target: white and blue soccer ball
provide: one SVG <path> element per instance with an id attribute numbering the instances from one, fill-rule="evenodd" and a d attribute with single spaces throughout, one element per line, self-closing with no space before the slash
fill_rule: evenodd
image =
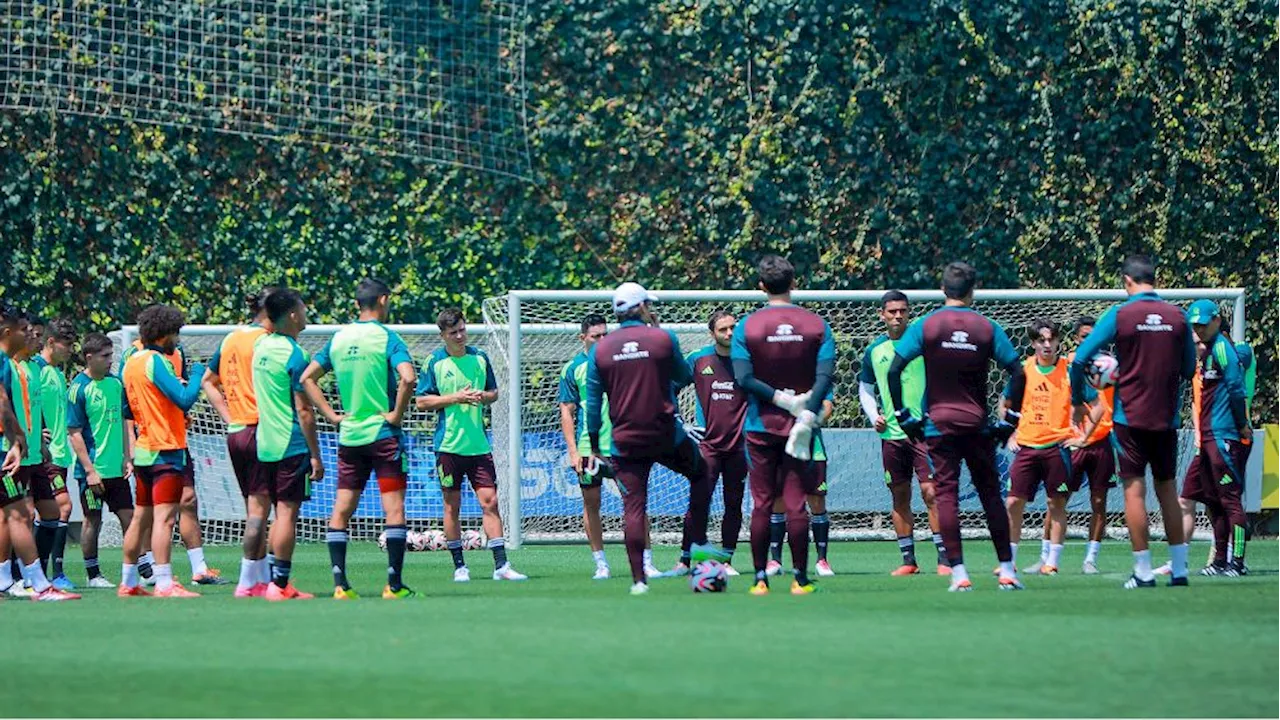
<path id="1" fill-rule="evenodd" d="M 1088 369 L 1087 380 L 1092 387 L 1101 390 L 1115 385 L 1119 370 L 1117 357 L 1108 353 L 1098 353 L 1093 359 Z"/>
<path id="2" fill-rule="evenodd" d="M 479 550 L 485 547 L 486 541 L 484 536 L 481 532 L 474 530 L 467 530 L 462 535 L 463 550 Z"/>
<path id="3" fill-rule="evenodd" d="M 696 593 L 723 592 L 727 587 L 728 575 L 724 565 L 716 560 L 706 560 L 697 564 L 690 573 L 690 584 L 692 591 Z"/>

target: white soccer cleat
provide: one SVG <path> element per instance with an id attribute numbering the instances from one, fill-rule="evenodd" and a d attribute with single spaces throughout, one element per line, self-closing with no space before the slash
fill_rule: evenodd
<path id="1" fill-rule="evenodd" d="M 1166 562 L 1166 563 L 1154 569 L 1153 573 L 1158 576 L 1164 576 L 1171 575 L 1172 569 L 1171 562 Z"/>
<path id="2" fill-rule="evenodd" d="M 631 595 L 642 595 L 649 592 L 649 587 L 646 583 L 640 582 L 636 582 L 631 587 L 629 591 Z"/>
<path id="3" fill-rule="evenodd" d="M 594 580 L 606 580 L 610 578 L 610 569 L 608 565 L 602 564 L 598 564 L 592 578 Z"/>
<path id="4" fill-rule="evenodd" d="M 26 587 L 22 581 L 16 581 L 5 591 L 8 596 L 18 598 L 28 598 L 36 594 L 30 587 Z"/>
<path id="5" fill-rule="evenodd" d="M 493 580 L 497 581 L 501 580 L 514 581 L 524 581 L 528 579 L 527 576 L 516 571 L 512 567 L 509 562 L 504 564 L 493 572 Z"/>
<path id="6" fill-rule="evenodd" d="M 643 571 L 646 578 L 649 579 L 660 577 L 665 574 L 651 562 L 644 565 Z"/>
<path id="7" fill-rule="evenodd" d="M 739 576 L 742 574 L 736 570 L 733 566 L 729 564 L 724 565 L 725 572 L 727 576 Z"/>
<path id="8" fill-rule="evenodd" d="M 470 581 L 470 575 L 468 567 L 465 566 L 454 569 L 453 580 L 456 583 L 465 583 Z"/>
<path id="9" fill-rule="evenodd" d="M 1022 574 L 1035 575 L 1039 575 L 1045 566 L 1045 562 L 1039 559 L 1036 563 L 1021 570 Z"/>
<path id="10" fill-rule="evenodd" d="M 86 584 L 90 588 L 111 589 L 117 586 L 105 577 L 100 575 L 90 579 Z"/>
<path id="11" fill-rule="evenodd" d="M 1085 561 L 1082 567 L 1082 573 L 1086 575 L 1096 575 L 1101 573 L 1095 562 L 1091 561 Z"/>
<path id="12" fill-rule="evenodd" d="M 816 564 L 816 572 L 819 577 L 834 577 L 836 574 L 826 559 L 821 559 Z"/>
<path id="13" fill-rule="evenodd" d="M 779 562 L 772 560 L 768 560 L 766 568 L 766 575 L 772 577 L 781 575 L 783 571 L 783 566 Z"/>

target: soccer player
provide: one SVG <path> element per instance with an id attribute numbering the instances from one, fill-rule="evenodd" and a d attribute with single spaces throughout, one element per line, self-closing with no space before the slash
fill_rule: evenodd
<path id="1" fill-rule="evenodd" d="M 191 366 L 189 383 L 184 385 L 167 356 L 174 353 L 185 318 L 181 311 L 166 305 L 153 305 L 143 310 L 138 316 L 138 326 L 144 349 L 133 354 L 123 368 L 125 394 L 137 433 L 133 456 L 137 517 L 125 537 L 121 585 L 117 588 L 119 596 L 137 596 L 148 594 L 139 587 L 137 561 L 144 537 L 143 527 L 150 526 L 150 540 L 156 584 L 155 597 L 189 598 L 200 596 L 186 589 L 174 579 L 171 562 L 172 538 L 184 492 L 186 465 L 191 462 L 187 441 L 185 413 L 194 405 L 200 394 L 204 367 L 198 363 Z"/>
<path id="2" fill-rule="evenodd" d="M 270 564 L 267 558 L 267 524 L 272 505 L 267 480 L 260 471 L 256 442 L 258 410 L 253 383 L 253 362 L 254 344 L 268 332 L 269 320 L 262 301 L 272 288 L 246 296 L 246 303 L 253 319 L 252 324 L 234 330 L 223 339 L 211 358 L 203 382 L 206 396 L 227 425 L 226 441 L 230 462 L 245 502 L 246 523 L 242 540 L 243 551 L 239 579 L 234 595 L 238 598 L 259 597 L 265 594 L 271 581 Z"/>
<path id="3" fill-rule="evenodd" d="M 1085 377 L 1092 360 L 1103 347 L 1114 342 L 1119 366 L 1116 395 L 1113 407 L 1113 437 L 1118 450 L 1119 473 L 1124 484 L 1126 520 L 1134 553 L 1134 569 L 1124 588 L 1154 587 L 1155 579 L 1150 557 L 1145 474 L 1150 464 L 1157 494 L 1164 518 L 1179 517 L 1178 490 L 1175 481 L 1177 441 L 1182 381 L 1192 379 L 1196 366 L 1195 339 L 1180 308 L 1161 300 L 1154 290 L 1155 264 L 1145 255 L 1129 255 L 1122 264 L 1123 283 L 1129 299 L 1107 311 L 1077 351 L 1070 371 L 1074 424 L 1079 424 L 1084 416 Z M 1187 545 L 1180 522 L 1169 522 L 1165 527 L 1172 565 L 1171 586 L 1187 585 Z"/>
<path id="4" fill-rule="evenodd" d="M 1005 590 L 1022 590 L 1012 561 L 1008 517 L 1000 496 L 1000 480 L 996 469 L 995 448 L 998 432 L 989 427 L 987 400 L 989 365 L 993 360 L 1010 375 L 1015 388 L 1010 405 L 1021 406 L 1023 400 L 1018 379 L 1023 373 L 1020 356 L 1001 326 L 971 308 L 977 272 L 966 262 L 953 262 L 944 269 L 942 284 L 946 304 L 909 326 L 898 343 L 886 378 L 899 426 L 908 437 L 924 435 L 934 471 L 936 508 L 945 551 L 952 571 L 949 591 L 968 591 L 973 588 L 964 564 L 959 520 L 959 486 L 961 461 L 967 466 L 986 516 L 986 524 L 1000 564 L 999 587 Z M 910 361 L 923 356 L 927 393 L 922 406 L 923 416 L 918 418 L 905 402 L 902 375 Z"/>
<path id="5" fill-rule="evenodd" d="M 610 569 L 604 553 L 602 525 L 600 517 L 601 497 L 601 486 L 605 473 L 586 473 L 583 460 L 591 454 L 586 425 L 582 418 L 583 403 L 586 393 L 587 357 L 595 343 L 607 334 L 606 319 L 598 313 L 591 313 L 582 321 L 580 339 L 584 348 L 562 368 L 557 400 L 560 407 L 561 430 L 568 449 L 568 462 L 578 476 L 584 504 L 584 528 L 596 567 L 593 579 L 600 580 L 610 578 Z M 603 401 L 601 440 L 601 457 L 608 461 L 612 454 L 611 425 L 608 419 L 608 400 L 606 396 Z M 653 565 L 651 551 L 646 542 L 643 559 L 646 577 L 651 578 L 663 574 Z"/>
<path id="6" fill-rule="evenodd" d="M 821 482 L 812 455 L 822 404 L 832 384 L 835 361 L 834 341 L 829 325 L 818 315 L 791 303 L 791 293 L 796 283 L 793 265 L 781 256 L 767 255 L 758 262 L 759 286 L 768 297 L 766 306 L 747 315 L 735 327 L 731 352 L 735 377 L 749 397 L 744 428 L 753 506 L 750 530 L 755 579 L 750 591 L 755 596 L 769 593 L 767 569 L 770 513 L 778 496 L 784 499 L 794 575 L 791 594 L 809 594 L 816 589 L 807 572 L 810 517 L 806 508 L 807 496 L 816 490 Z"/>
<path id="7" fill-rule="evenodd" d="M 308 357 L 295 340 L 306 326 L 307 309 L 297 291 L 278 287 L 264 297 L 263 306 L 273 330 L 256 341 L 252 352 L 251 373 L 258 414 L 255 448 L 262 478 L 266 480 L 269 497 L 274 498 L 276 519 L 271 528 L 271 543 L 274 553 L 271 565 L 271 582 L 264 596 L 269 602 L 311 598 L 315 595 L 297 590 L 290 580 L 298 514 L 302 502 L 309 500 L 311 483 L 323 479 L 324 469 L 320 455 L 314 412 L 302 386 L 302 377 L 308 366 Z"/>
<path id="8" fill-rule="evenodd" d="M 710 497 L 718 480 L 723 482 L 724 515 L 721 527 L 721 545 L 730 558 L 725 567 L 728 575 L 738 575 L 731 562 L 743 521 L 742 507 L 747 471 L 747 465 L 742 432 L 746 414 L 746 397 L 735 381 L 730 356 L 734 329 L 737 324 L 737 316 L 725 310 L 717 310 L 708 317 L 708 327 L 713 343 L 689 354 L 686 359 L 693 373 L 696 425 L 700 430 L 699 449 L 703 459 L 707 477 L 699 489 L 708 494 L 706 508 L 710 509 Z M 695 524 L 691 514 L 694 502 L 685 516 L 681 559 L 674 572 L 681 575 L 688 572 L 693 535 L 691 531 Z"/>
<path id="9" fill-rule="evenodd" d="M 1025 384 L 1022 403 L 1015 407 L 1010 400 L 1015 391 L 1008 385 L 999 407 L 1005 421 L 1016 426 L 1016 433 L 1008 439 L 1008 449 L 1016 454 L 1009 469 L 1010 487 L 1006 501 L 1011 541 L 1010 547 L 1013 564 L 1017 562 L 1017 549 L 1022 533 L 1025 504 L 1034 498 L 1041 484 L 1045 488 L 1050 526 L 1045 535 L 1051 544 L 1046 559 L 1027 571 L 1047 575 L 1057 575 L 1066 531 L 1066 506 L 1072 493 L 1079 489 L 1079 476 L 1072 472 L 1070 451 L 1083 445 L 1086 436 L 1071 424 L 1070 388 L 1068 382 L 1068 362 L 1060 356 L 1061 339 L 1058 324 L 1046 318 L 1036 318 L 1027 329 L 1034 355 L 1025 361 L 1021 382 Z M 1090 430 L 1098 423 L 1104 411 L 1098 402 L 1096 390 L 1085 388 L 1084 399 L 1092 406 L 1088 424 Z"/>
<path id="10" fill-rule="evenodd" d="M 699 505 L 711 497 L 697 486 L 705 480 L 701 454 L 676 417 L 676 388 L 689 384 L 693 376 L 673 332 L 659 328 L 650 304 L 658 299 L 637 283 L 625 282 L 615 289 L 611 303 L 620 327 L 597 342 L 587 357 L 586 421 L 591 455 L 586 461 L 588 472 L 599 468 L 602 458 L 603 399 L 609 397 L 608 416 L 612 424 L 613 464 L 624 507 L 624 538 L 633 582 L 630 591 L 634 596 L 649 592 L 642 554 L 648 537 L 647 508 L 648 482 L 653 463 L 659 463 L 686 477 L 691 482 L 690 500 L 692 521 L 701 524 L 690 529 L 697 544 L 705 546 L 707 509 Z M 710 552 L 725 560 L 724 554 Z"/>
<path id="11" fill-rule="evenodd" d="M 398 334 L 384 325 L 389 315 L 391 289 L 382 281 L 367 277 L 356 286 L 357 321 L 340 328 L 310 363 L 301 380 L 310 401 L 339 432 L 337 494 L 326 537 L 335 581 L 334 599 L 345 600 L 358 598 L 346 576 L 346 554 L 349 538 L 348 525 L 372 471 L 377 479 L 387 527 L 388 581 L 381 594 L 384 599 L 406 599 L 417 595 L 401 581 L 407 534 L 404 503 L 407 484 L 407 460 L 401 427 L 417 378 L 407 346 Z M 317 381 L 330 371 L 335 373 L 344 415 L 335 413 L 320 389 Z"/>
<path id="12" fill-rule="evenodd" d="M 899 290 L 890 290 L 881 297 L 880 316 L 886 331 L 868 346 L 861 360 L 859 376 L 859 396 L 861 407 L 881 439 L 881 451 L 885 482 L 890 491 L 892 500 L 892 519 L 903 563 L 890 575 L 905 576 L 919 573 L 914 544 L 914 516 L 911 506 L 911 482 L 913 473 L 919 484 L 921 497 L 926 507 L 933 540 L 937 553 L 937 575 L 949 576 L 951 567 L 947 564 L 935 506 L 935 487 L 927 449 L 922 441 L 910 438 L 901 430 L 894 415 L 898 409 L 891 404 L 887 382 L 889 368 L 895 354 L 895 347 L 908 327 L 909 303 L 907 296 Z M 925 391 L 923 359 L 917 357 L 903 371 L 905 401 L 914 414 L 922 415 L 922 404 Z"/>
<path id="13" fill-rule="evenodd" d="M 80 595 L 58 589 L 49 582 L 42 568 L 32 529 L 32 516 L 27 500 L 27 492 L 32 475 L 39 471 L 39 465 L 28 461 L 33 449 L 39 458 L 41 440 L 38 433 L 33 436 L 28 432 L 40 414 L 40 408 L 32 406 L 30 388 L 35 381 L 27 377 L 21 362 L 13 359 L 27 353 L 27 320 L 24 314 L 0 302 L 0 428 L 3 432 L 5 454 L 0 469 L 0 545 L 0 593 L 18 594 L 24 581 L 31 586 L 31 597 L 38 601 L 59 601 L 80 599 Z M 21 560 L 20 578 L 14 578 L 8 560 L 11 548 Z"/>
<path id="14" fill-rule="evenodd" d="M 43 422 L 48 443 L 49 459 L 34 478 L 32 493 L 38 508 L 43 504 L 47 512 L 41 512 L 36 538 L 42 564 L 54 585 L 63 590 L 74 590 L 75 586 L 64 574 L 64 555 L 72 504 L 66 485 L 67 473 L 75 457 L 69 444 L 66 419 L 68 394 L 63 366 L 69 360 L 76 337 L 73 324 L 64 318 L 49 322 L 42 340 L 42 347 L 32 360 L 33 368 L 38 371 Z M 45 519 L 48 510 L 57 510 L 56 518 Z"/>
<path id="15" fill-rule="evenodd" d="M 82 341 L 82 351 L 85 367 L 73 380 L 68 391 L 67 425 L 70 445 L 78 462 L 75 466 L 75 476 L 80 488 L 81 505 L 84 515 L 80 540 L 89 588 L 114 588 L 114 584 L 102 575 L 98 560 L 98 540 L 102 522 L 104 504 L 119 520 L 123 532 L 127 535 L 134 512 L 133 497 L 126 478 L 131 472 L 131 433 L 126 432 L 125 423 L 128 407 L 124 400 L 124 388 L 119 378 L 109 373 L 113 351 L 112 341 L 105 334 L 89 333 Z"/>
<path id="16" fill-rule="evenodd" d="M 825 499 L 827 494 L 827 456 L 821 435 L 815 435 L 812 462 L 816 476 L 816 487 L 806 494 L 806 502 L 810 515 L 810 528 L 818 559 L 815 567 L 819 577 L 830 577 L 836 574 L 829 564 L 828 555 L 830 520 L 826 513 Z M 782 546 L 786 537 L 787 524 L 786 507 L 782 496 L 774 500 L 770 518 L 769 560 L 766 566 L 766 574 L 770 577 L 780 575 L 783 570 L 781 559 Z M 819 416 L 820 423 L 824 425 L 834 412 L 834 394 L 829 392 L 823 403 Z"/>
<path id="17" fill-rule="evenodd" d="M 1198 364 L 1199 396 L 1197 405 L 1199 454 L 1184 482 L 1182 499 L 1203 502 L 1213 526 L 1215 558 L 1202 574 L 1237 576 L 1247 573 L 1244 567 L 1247 516 L 1243 506 L 1243 474 L 1251 447 L 1242 440 L 1253 437 L 1248 415 L 1244 370 L 1236 348 L 1222 332 L 1222 323 L 1217 304 L 1210 300 L 1197 300 L 1187 311 L 1187 320 L 1204 347 Z"/>
<path id="18" fill-rule="evenodd" d="M 485 429 L 484 410 L 497 400 L 499 393 L 491 362 L 485 352 L 469 345 L 465 317 L 459 308 L 449 308 L 439 313 L 437 323 L 444 346 L 433 353 L 425 364 L 416 391 L 417 409 L 438 413 L 432 446 L 445 507 L 444 519 L 446 542 L 454 563 L 454 582 L 469 582 L 470 574 L 463 556 L 460 525 L 461 481 L 469 481 L 482 509 L 482 523 L 494 561 L 493 580 L 523 581 L 528 578 L 514 569 L 507 559 L 502 521 L 498 506 L 496 475 L 490 443 Z"/>

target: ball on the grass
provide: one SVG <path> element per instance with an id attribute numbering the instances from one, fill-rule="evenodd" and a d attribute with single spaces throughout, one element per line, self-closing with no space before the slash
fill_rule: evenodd
<path id="1" fill-rule="evenodd" d="M 728 576 L 725 567 L 722 563 L 714 560 L 706 560 L 695 565 L 690 574 L 690 582 L 691 588 L 695 593 L 714 592 L 722 592 L 727 588 Z"/>
<path id="2" fill-rule="evenodd" d="M 377 543 L 380 549 L 386 550 L 387 544 L 387 535 L 385 530 L 378 535 L 377 539 Z"/>
<path id="3" fill-rule="evenodd" d="M 407 546 L 410 551 L 424 551 L 428 549 L 427 546 L 428 542 L 427 533 L 411 530 L 407 532 Z"/>
<path id="4" fill-rule="evenodd" d="M 485 539 L 482 533 L 475 530 L 467 530 L 462 534 L 463 550 L 477 550 L 482 549 L 485 545 Z"/>
<path id="5" fill-rule="evenodd" d="M 1087 379 L 1090 385 L 1096 389 L 1104 389 L 1114 386 L 1118 375 L 1118 361 L 1116 357 L 1108 353 L 1099 353 L 1092 361 L 1088 370 Z"/>
<path id="6" fill-rule="evenodd" d="M 444 533 L 439 530 L 430 530 L 423 533 L 426 537 L 426 549 L 430 551 L 440 551 L 446 549 L 446 539 Z"/>

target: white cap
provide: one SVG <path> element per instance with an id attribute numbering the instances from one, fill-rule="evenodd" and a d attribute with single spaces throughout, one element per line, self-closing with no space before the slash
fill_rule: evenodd
<path id="1" fill-rule="evenodd" d="M 636 282 L 627 282 L 618 286 L 614 292 L 612 302 L 613 308 L 616 313 L 624 312 L 647 302 L 655 302 L 659 299 Z"/>

